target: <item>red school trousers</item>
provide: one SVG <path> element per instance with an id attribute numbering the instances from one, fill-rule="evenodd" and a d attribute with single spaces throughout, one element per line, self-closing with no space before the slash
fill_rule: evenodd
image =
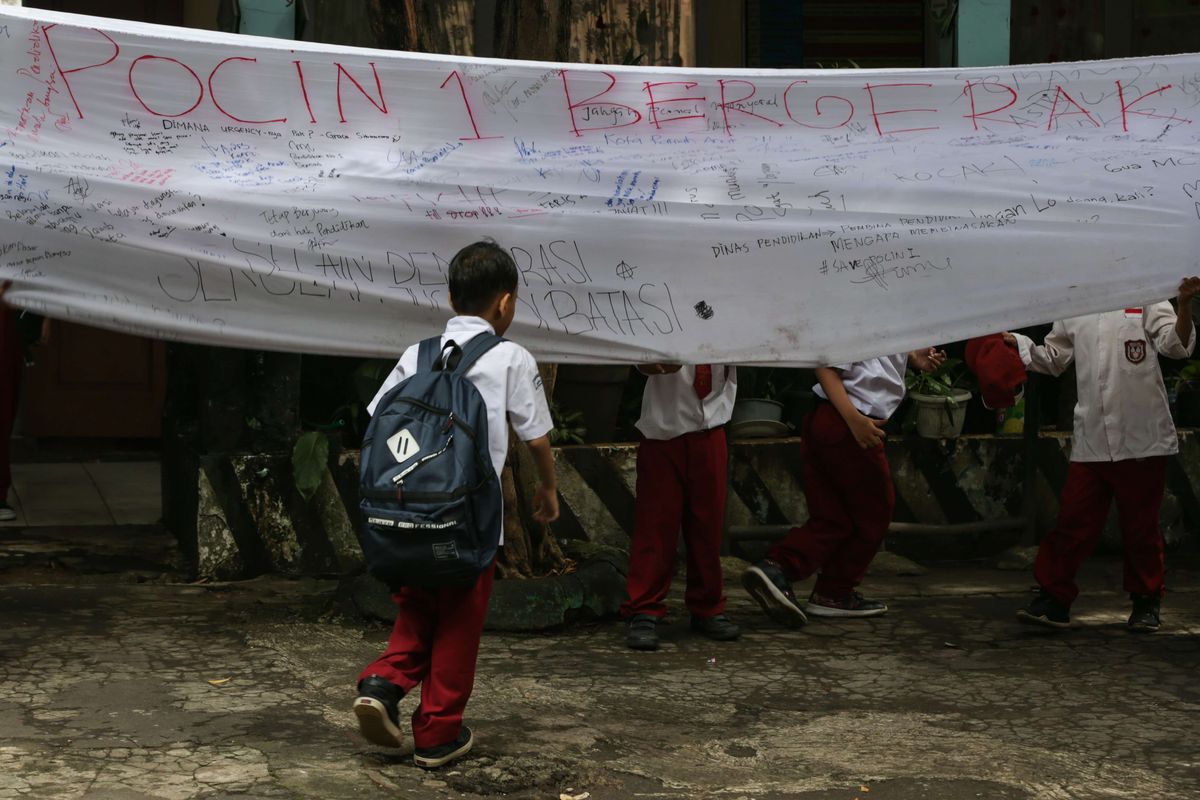
<path id="1" fill-rule="evenodd" d="M 23 362 L 21 343 L 16 321 L 18 312 L 0 302 L 0 503 L 7 503 L 7 495 L 12 483 L 10 457 L 11 437 L 17 411 Z"/>
<path id="2" fill-rule="evenodd" d="M 790 580 L 802 580 L 820 571 L 814 591 L 824 597 L 839 598 L 847 596 L 860 584 L 888 529 L 894 508 L 895 496 L 888 463 L 882 445 L 864 450 L 858 445 L 845 421 L 831 403 L 821 401 L 804 421 L 801 445 L 802 473 L 810 518 L 802 527 L 793 528 L 787 536 L 768 551 L 767 557 L 779 565 Z"/>
<path id="3" fill-rule="evenodd" d="M 679 534 L 681 528 L 687 551 L 687 587 L 684 600 L 693 617 L 709 618 L 725 612 L 725 600 L 720 556 L 727 491 L 727 446 L 724 428 L 689 433 L 667 440 L 643 440 L 639 446 L 637 462 L 637 496 L 627 584 L 628 598 L 620 610 L 624 617 L 645 614 L 661 618 L 667 613 L 664 601 L 670 588 Z"/>
<path id="4" fill-rule="evenodd" d="M 1103 530 L 1112 502 L 1115 497 L 1122 532 L 1124 555 L 1124 588 L 1131 593 L 1158 597 L 1164 593 L 1164 541 L 1159 525 L 1159 513 L 1165 487 L 1168 460 L 1165 456 L 1107 462 L 1071 462 L 1061 496 L 1059 516 L 1055 528 L 1041 540 L 1034 570 L 1038 584 L 1065 605 L 1070 605 L 1080 593 L 1074 577 L 1084 560 L 1090 555 Z"/>
<path id="5" fill-rule="evenodd" d="M 392 596 L 397 606 L 397 617 L 384 653 L 361 672 L 359 680 L 376 675 L 400 687 L 405 694 L 421 684 L 420 702 L 412 717 L 412 729 L 415 748 L 431 748 L 456 739 L 461 728 L 463 713 L 473 689 L 479 647 L 494 577 L 495 562 L 469 587 L 445 587 L 432 589 L 404 587 Z"/>

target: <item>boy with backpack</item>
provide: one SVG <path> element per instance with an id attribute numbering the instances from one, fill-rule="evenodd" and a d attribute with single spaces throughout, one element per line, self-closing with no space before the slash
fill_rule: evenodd
<path id="1" fill-rule="evenodd" d="M 555 474 L 548 434 L 553 425 L 535 360 L 523 347 L 500 338 L 514 320 L 519 272 L 509 253 L 490 240 L 463 247 L 449 263 L 449 302 L 456 313 L 441 336 L 408 348 L 367 409 L 373 417 L 363 444 L 363 529 L 359 535 L 370 570 L 393 587 L 398 616 L 384 653 L 361 672 L 354 709 L 363 736 L 376 745 L 395 748 L 402 746 L 397 704 L 405 694 L 421 684 L 421 700 L 412 718 L 415 764 L 426 769 L 441 767 L 470 751 L 474 735 L 461 719 L 473 687 L 476 661 L 493 580 L 497 547 L 503 543 L 500 479 L 508 449 L 508 423 L 530 449 L 541 480 L 534 499 L 533 520 L 545 524 L 559 517 Z"/>

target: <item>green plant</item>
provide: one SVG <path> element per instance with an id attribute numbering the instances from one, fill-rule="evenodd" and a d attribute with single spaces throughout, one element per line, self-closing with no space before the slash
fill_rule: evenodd
<path id="1" fill-rule="evenodd" d="M 329 441 L 324 431 L 309 431 L 299 436 L 293 448 L 292 457 L 293 478 L 297 489 L 305 501 L 309 501 L 315 494 L 323 479 L 329 455 Z"/>
<path id="2" fill-rule="evenodd" d="M 564 410 L 551 400 L 550 405 L 551 416 L 554 426 L 549 435 L 551 443 L 556 445 L 569 444 L 583 444 L 587 431 L 582 424 L 583 412 L 572 410 Z"/>
<path id="3" fill-rule="evenodd" d="M 1177 389 L 1183 389 L 1192 390 L 1200 388 L 1200 360 L 1189 360 L 1180 370 L 1177 377 Z"/>
<path id="4" fill-rule="evenodd" d="M 949 407 L 956 407 L 955 395 L 968 389 L 969 375 L 962 360 L 957 358 L 947 358 L 934 372 L 928 373 L 910 368 L 906 375 L 907 392 L 945 398 Z"/>

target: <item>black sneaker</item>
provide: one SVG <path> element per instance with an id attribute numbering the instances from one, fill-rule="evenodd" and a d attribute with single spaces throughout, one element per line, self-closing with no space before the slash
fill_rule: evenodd
<path id="1" fill-rule="evenodd" d="M 414 751 L 414 764 L 424 769 L 434 769 L 444 766 L 469 752 L 473 745 L 473 732 L 466 726 L 462 726 L 458 737 L 450 742 L 430 748 L 419 748 Z"/>
<path id="2" fill-rule="evenodd" d="M 627 646 L 631 649 L 645 651 L 656 651 L 659 646 L 659 639 L 657 633 L 658 618 L 654 616 L 645 614 L 638 614 L 631 618 L 629 622 L 627 636 Z"/>
<path id="3" fill-rule="evenodd" d="M 771 561 L 764 560 L 746 570 L 742 577 L 742 583 L 747 592 L 756 600 L 764 612 L 773 620 L 789 627 L 799 627 L 807 623 L 807 618 L 793 592 L 791 585 L 778 565 Z"/>
<path id="4" fill-rule="evenodd" d="M 1150 596 L 1130 594 L 1133 605 L 1132 612 L 1128 620 L 1129 629 L 1135 632 L 1150 633 L 1158 631 L 1161 625 L 1160 608 L 1160 598 L 1156 596 Z"/>
<path id="5" fill-rule="evenodd" d="M 740 629 L 724 614 L 720 614 L 707 618 L 691 617 L 691 627 L 692 631 L 699 633 L 708 638 L 717 641 L 732 641 L 738 639 L 740 635 Z"/>
<path id="6" fill-rule="evenodd" d="M 403 695 L 402 689 L 377 675 L 371 675 L 359 682 L 358 689 L 359 695 L 355 701 L 353 709 L 358 721 L 361 734 L 371 743 L 382 747 L 397 748 L 402 747 L 402 733 L 399 726 L 398 711 L 398 704 Z"/>
<path id="7" fill-rule="evenodd" d="M 1039 589 L 1037 595 L 1026 608 L 1017 611 L 1017 618 L 1022 622 L 1060 629 L 1070 628 L 1070 621 L 1069 606 L 1063 604 L 1044 589 Z"/>
<path id="8" fill-rule="evenodd" d="M 5 502 L 0 502 L 0 522 L 9 521 L 17 520 L 17 515 L 14 509 Z"/>
<path id="9" fill-rule="evenodd" d="M 846 618 L 857 618 L 877 616 L 887 613 L 888 608 L 884 602 L 864 598 L 860 593 L 855 591 L 846 596 L 839 598 L 826 597 L 814 591 L 810 596 L 806 608 L 808 614 L 812 616 Z"/>

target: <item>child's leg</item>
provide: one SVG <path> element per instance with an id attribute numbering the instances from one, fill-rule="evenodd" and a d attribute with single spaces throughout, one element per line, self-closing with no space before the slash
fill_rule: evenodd
<path id="1" fill-rule="evenodd" d="M 429 668 L 435 628 L 438 622 L 438 599 L 436 590 L 408 587 L 404 587 L 392 596 L 397 606 L 397 615 L 393 630 L 383 654 L 374 662 L 366 667 L 359 676 L 359 682 L 373 674 L 399 686 L 405 695 L 424 680 Z"/>
<path id="2" fill-rule="evenodd" d="M 864 450 L 855 446 L 855 452 L 846 451 L 828 465 L 830 477 L 837 487 L 854 523 L 853 533 L 843 538 L 823 564 L 814 591 L 823 597 L 838 599 L 846 597 L 861 583 L 888 530 L 895 506 L 895 494 L 884 447 L 875 447 Z"/>
<path id="3" fill-rule="evenodd" d="M 820 402 L 804 421 L 801 447 L 801 466 L 809 518 L 803 526 L 794 528 L 768 551 L 767 558 L 778 564 L 789 580 L 803 580 L 821 568 L 828 556 L 853 530 L 853 523 L 839 485 L 832 478 L 831 465 L 854 455 L 849 449 L 860 450 L 844 421 L 830 403 Z"/>
<path id="4" fill-rule="evenodd" d="M 621 613 L 625 618 L 645 613 L 659 618 L 666 614 L 664 601 L 670 586 L 683 510 L 683 479 L 686 467 L 686 447 L 682 436 L 669 440 L 643 440 L 639 446 L 637 464 L 637 495 L 635 509 L 634 531 L 630 547 L 630 560 L 627 581 L 627 601 L 622 605 Z"/>
<path id="5" fill-rule="evenodd" d="M 685 602 L 692 615 L 699 618 L 709 618 L 723 613 L 725 609 L 720 551 L 724 529 L 724 519 L 728 480 L 728 454 L 724 428 L 687 435 L 687 498 L 683 521 L 683 534 L 687 549 L 687 587 Z"/>
<path id="6" fill-rule="evenodd" d="M 1103 529 L 1113 497 L 1113 489 L 1104 471 L 1106 465 L 1071 461 L 1060 499 L 1060 511 L 1055 528 L 1042 539 L 1035 563 L 1034 572 L 1037 583 L 1061 603 L 1069 607 L 1079 594 L 1074 578 L 1079 568 L 1092 551 Z"/>
<path id="7" fill-rule="evenodd" d="M 434 629 L 429 669 L 422 686 L 420 703 L 412 718 L 414 744 L 417 749 L 430 748 L 453 741 L 459 734 L 464 710 L 473 690 L 477 658 L 493 582 L 495 567 L 494 562 L 470 588 L 448 587 L 435 590 L 437 598 L 437 623 Z"/>
<path id="8" fill-rule="evenodd" d="M 1124 588 L 1133 594 L 1158 597 L 1164 592 L 1164 541 L 1159 525 L 1160 508 L 1165 487 L 1168 460 L 1165 456 L 1117 462 L 1111 465 L 1113 473 L 1113 487 L 1122 530 L 1124 548 Z"/>

